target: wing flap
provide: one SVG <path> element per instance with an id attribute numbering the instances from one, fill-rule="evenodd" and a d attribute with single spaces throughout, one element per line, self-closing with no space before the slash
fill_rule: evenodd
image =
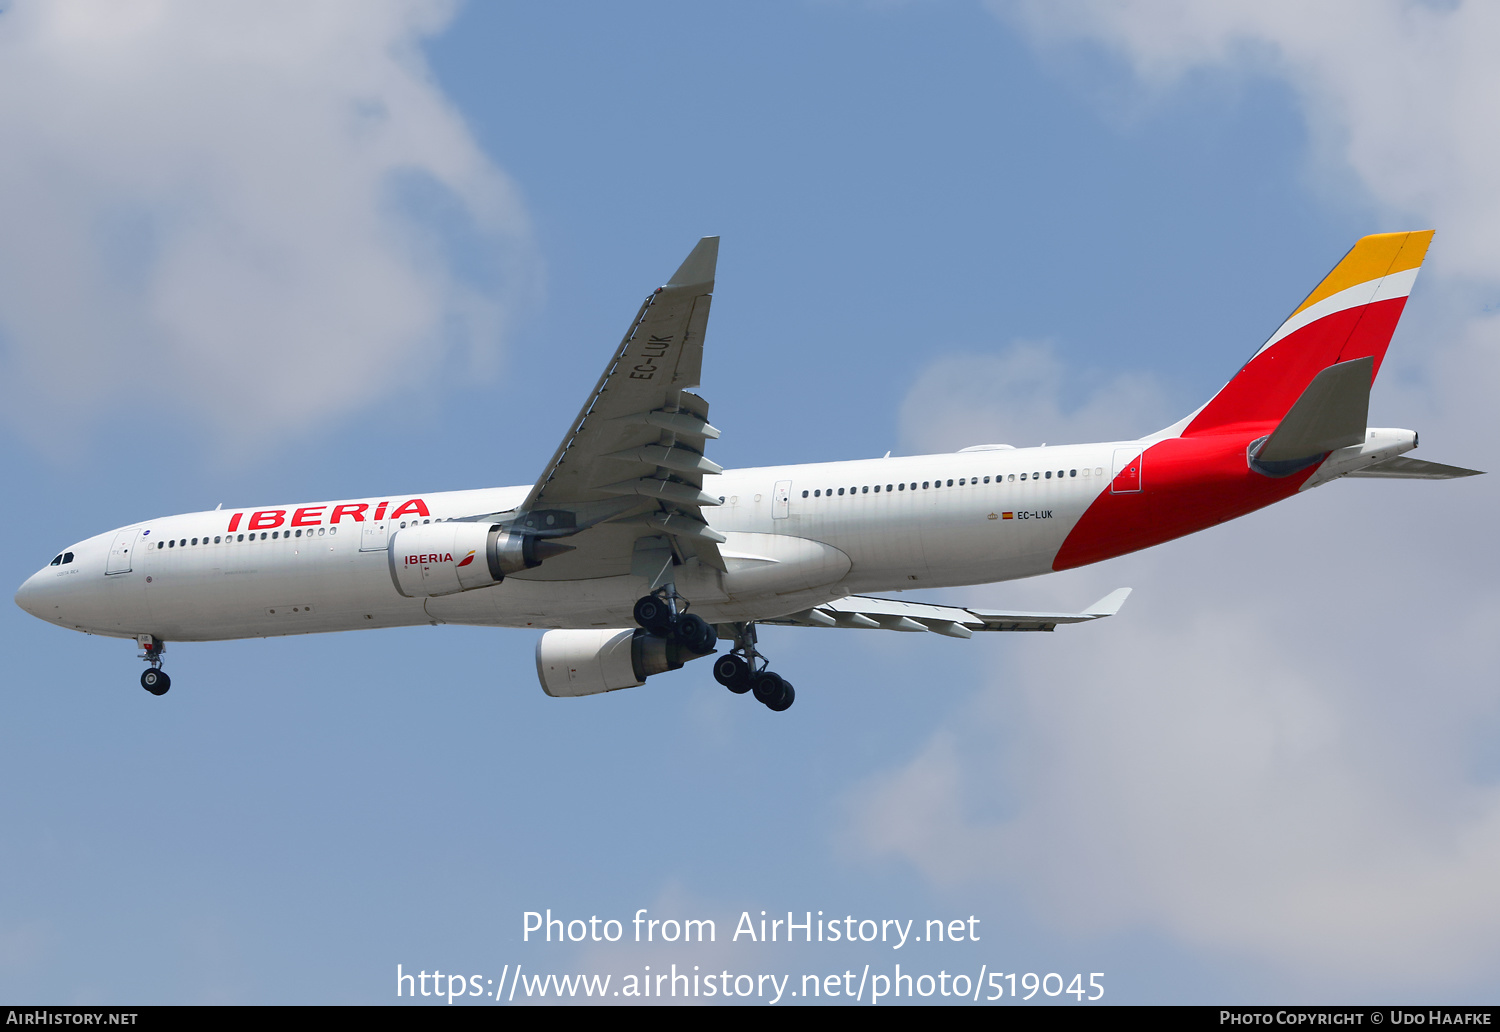
<path id="1" fill-rule="evenodd" d="M 928 631 L 966 639 L 976 631 L 1052 631 L 1057 625 L 1086 622 L 1116 615 L 1132 590 L 1121 587 L 1079 613 L 1029 612 L 963 608 L 861 596 L 848 596 L 784 617 L 760 622 L 779 625 L 828 627 L 851 627 L 905 631 Z"/>

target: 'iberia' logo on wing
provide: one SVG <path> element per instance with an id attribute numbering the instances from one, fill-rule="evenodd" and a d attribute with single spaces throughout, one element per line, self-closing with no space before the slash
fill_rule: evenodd
<path id="1" fill-rule="evenodd" d="M 457 563 L 457 567 L 461 568 L 468 565 L 474 561 L 475 555 L 475 551 L 470 551 L 467 556 Z"/>

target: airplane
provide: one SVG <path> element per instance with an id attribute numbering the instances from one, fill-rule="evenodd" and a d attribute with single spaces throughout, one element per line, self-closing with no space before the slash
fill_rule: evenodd
<path id="1" fill-rule="evenodd" d="M 718 436 L 698 387 L 720 240 L 703 237 L 668 282 L 648 295 L 539 479 L 529 486 L 241 507 L 142 520 L 71 545 L 19 587 L 16 604 L 43 620 L 86 633 L 133 639 L 147 665 L 140 684 L 158 697 L 171 687 L 161 661 L 166 644 L 443 623 L 543 629 L 535 651 L 538 679 L 549 696 L 579 697 L 643 685 L 647 679 L 712 654 L 715 680 L 780 712 L 793 705 L 795 689 L 758 649 L 758 625 L 880 629 L 968 638 L 978 631 L 1043 631 L 1115 615 L 1131 590 L 1123 587 L 1078 613 L 1015 612 L 882 598 L 873 594 L 1004 581 L 1092 564 L 1193 533 L 1343 477 L 1453 479 L 1479 472 L 1406 457 L 1419 443 L 1412 430 L 1367 427 L 1369 393 L 1433 235 L 1425 230 L 1363 237 L 1216 395 L 1172 426 L 1137 440 L 1026 448 L 991 443 L 942 454 L 725 470 L 705 454 Z"/>

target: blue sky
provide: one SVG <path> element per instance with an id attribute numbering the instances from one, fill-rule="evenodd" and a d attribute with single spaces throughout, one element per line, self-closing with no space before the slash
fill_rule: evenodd
<path id="1" fill-rule="evenodd" d="M 772 4 L 251 5 L 234 11 L 10 4 L 0 14 L 0 211 L 0 351 L 4 474 L 15 514 L 3 565 L 15 585 L 69 542 L 152 515 L 261 502 L 531 483 L 641 300 L 705 233 L 724 237 L 702 391 L 723 434 L 710 457 L 737 466 L 1128 436 L 1159 429 L 1207 399 L 1360 234 L 1432 226 L 1440 231 L 1372 404 L 1372 422 L 1421 430 L 1424 458 L 1485 468 L 1499 366 L 1492 313 L 1500 282 L 1488 192 L 1497 157 L 1469 131 L 1500 94 L 1484 55 L 1498 28 L 1474 8 L 1378 3 L 1353 38 L 1337 3 L 1313 17 L 1271 5 L 785 2 Z M 1152 552 L 1040 580 L 941 593 L 959 603 L 1074 608 L 1126 583 L 1137 591 L 1119 619 L 1044 635 L 974 639 L 771 629 L 762 642 L 799 697 L 780 717 L 727 694 L 695 667 L 604 698 L 552 701 L 535 684 L 531 633 L 449 627 L 168 647 L 174 691 L 159 701 L 140 691 L 132 647 L 43 626 L 12 606 L 0 618 L 13 665 L 0 733 L 0 998 L 50 1002 L 389 1002 L 397 966 L 499 978 L 501 968 L 623 974 L 672 963 L 799 975 L 854 967 L 1104 973 L 1108 1002 L 1493 1001 L 1500 926 L 1494 557 L 1489 478 L 1449 484 L 1347 482 Z M 977 915 L 982 941 L 916 949 L 725 944 L 741 910 L 926 920 Z M 713 949 L 522 943 L 522 913 L 549 908 L 563 916 L 714 918 Z"/>

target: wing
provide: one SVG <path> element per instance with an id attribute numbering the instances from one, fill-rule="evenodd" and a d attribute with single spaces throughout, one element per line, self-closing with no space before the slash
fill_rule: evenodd
<path id="1" fill-rule="evenodd" d="M 969 638 L 974 631 L 1053 631 L 1057 625 L 1091 621 L 1115 615 L 1131 592 L 1131 588 L 1121 588 L 1109 594 L 1081 613 L 1016 612 L 982 609 L 970 609 L 858 596 L 845 597 L 786 617 L 758 622 L 779 625 L 864 628 L 915 632 L 930 631 L 955 637 Z"/>
<path id="2" fill-rule="evenodd" d="M 704 475 L 722 470 L 703 455 L 706 442 L 720 435 L 707 421 L 708 403 L 688 390 L 700 384 L 704 336 L 713 290 L 719 237 L 702 237 L 668 283 L 649 295 L 547 467 L 514 517 L 516 525 L 544 535 L 566 535 L 572 550 L 518 576 L 540 580 L 567 580 L 630 574 L 637 538 L 664 535 L 681 561 L 695 557 L 720 569 L 725 568 L 716 545 L 725 539 L 708 527 L 701 509 L 721 503 L 702 489 Z"/>

